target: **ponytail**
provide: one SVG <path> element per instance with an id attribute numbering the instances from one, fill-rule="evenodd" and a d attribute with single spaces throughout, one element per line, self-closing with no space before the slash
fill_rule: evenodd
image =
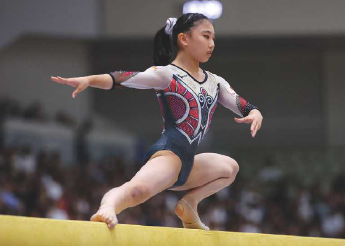
<path id="1" fill-rule="evenodd" d="M 197 22 L 201 20 L 208 19 L 205 15 L 197 13 L 187 13 L 189 14 L 184 14 L 176 20 L 176 24 L 172 24 L 171 35 L 168 35 L 165 31 L 166 25 L 157 32 L 154 38 L 153 61 L 155 66 L 165 66 L 171 63 L 175 57 L 177 53 L 178 47 L 177 42 L 177 38 L 178 34 L 188 32 L 192 27 L 196 25 L 196 21 Z"/>
<path id="2" fill-rule="evenodd" d="M 154 39 L 153 61 L 155 66 L 164 66 L 168 65 L 172 61 L 173 55 L 173 48 L 170 40 L 170 36 L 169 35 L 165 33 L 165 26 L 159 30 L 156 34 L 154 38 Z"/>

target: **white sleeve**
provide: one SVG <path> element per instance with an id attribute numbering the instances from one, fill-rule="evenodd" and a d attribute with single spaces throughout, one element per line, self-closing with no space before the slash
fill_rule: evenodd
<path id="1" fill-rule="evenodd" d="M 112 81 L 123 86 L 132 88 L 141 89 L 151 89 L 160 90 L 166 88 L 170 84 L 173 74 L 172 70 L 166 66 L 152 66 L 143 72 L 123 71 L 117 71 L 110 73 L 114 80 Z M 112 89 L 115 85 L 113 84 Z"/>
<path id="2" fill-rule="evenodd" d="M 221 77 L 216 75 L 217 78 L 220 84 L 219 98 L 219 102 L 225 107 L 229 109 L 238 115 L 242 117 L 243 117 L 247 116 L 252 109 L 257 109 L 257 107 L 251 104 L 237 94 L 229 84 L 226 80 Z"/>

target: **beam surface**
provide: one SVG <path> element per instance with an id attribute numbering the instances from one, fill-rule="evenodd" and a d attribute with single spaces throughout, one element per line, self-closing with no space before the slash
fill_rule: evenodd
<path id="1" fill-rule="evenodd" d="M 112 230 L 108 229 L 105 223 L 82 221 L 60 220 L 27 217 L 0 215 L 0 245 L 13 246 L 22 245 L 39 246 L 43 245 L 56 246 L 56 245 L 63 246 L 95 245 L 99 246 L 124 245 L 128 246 L 132 245 L 171 246 L 184 246 L 182 245 L 194 246 L 227 245 L 236 246 L 273 246 L 277 245 L 282 246 L 343 246 L 345 245 L 345 240 L 341 239 L 331 239 L 325 238 L 305 237 L 251 233 L 241 233 L 217 231 L 207 231 L 190 229 L 163 227 L 157 227 L 133 225 L 119 224 Z"/>

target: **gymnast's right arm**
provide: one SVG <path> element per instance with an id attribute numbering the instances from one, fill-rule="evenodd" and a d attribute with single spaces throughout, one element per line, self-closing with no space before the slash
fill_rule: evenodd
<path id="1" fill-rule="evenodd" d="M 172 72 L 165 66 L 153 66 L 142 72 L 115 71 L 108 74 L 93 75 L 89 76 L 72 78 L 51 77 L 52 80 L 59 83 L 69 85 L 76 88 L 72 95 L 74 99 L 76 95 L 90 86 L 96 88 L 108 90 L 121 86 L 125 87 L 141 89 L 151 89 L 160 90 L 166 88 L 169 84 L 172 77 Z"/>

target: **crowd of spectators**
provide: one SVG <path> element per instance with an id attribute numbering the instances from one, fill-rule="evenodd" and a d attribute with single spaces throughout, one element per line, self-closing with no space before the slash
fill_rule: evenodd
<path id="1" fill-rule="evenodd" d="M 345 169 L 333 177 L 327 190 L 322 189 L 323 183 L 316 176 L 307 187 L 301 178 L 296 178 L 295 172 L 286 173 L 268 158 L 266 164 L 253 175 L 242 175 L 240 170 L 234 183 L 216 194 L 204 200 L 199 204 L 198 211 L 203 222 L 213 230 L 322 237 L 345 238 Z M 0 214 L 47 218 L 77 220 L 88 220 L 97 210 L 104 194 L 113 187 L 119 186 L 130 180 L 141 167 L 140 161 L 133 163 L 128 163 L 118 156 L 95 162 L 90 160 L 85 152 L 83 137 L 92 127 L 92 123 L 87 121 L 78 126 L 74 120 L 66 114 L 58 112 L 53 120 L 68 127 L 73 127 L 80 136 L 80 140 L 77 144 L 79 150 L 77 163 L 71 164 L 62 163 L 60 153 L 46 150 L 42 150 L 38 153 L 33 153 L 32 146 L 6 146 L 0 141 Z M 118 217 L 120 223 L 153 226 L 182 227 L 182 223 L 174 213 L 175 204 L 186 192 L 164 191 L 139 206 L 125 210 Z M 25 108 L 21 108 L 18 103 L 8 98 L 0 98 L 0 121 L 8 117 L 21 118 L 25 120 L 45 122 L 52 120 L 47 117 L 41 104 L 34 103 Z M 251 167 L 247 166 L 240 169 L 244 170 Z M 307 173 L 309 179 L 311 174 Z"/>
<path id="2" fill-rule="evenodd" d="M 63 111 L 57 111 L 54 116 L 49 116 L 45 111 L 43 104 L 38 101 L 35 101 L 25 106 L 21 105 L 18 101 L 10 97 L 5 97 L 1 96 L 0 99 L 0 122 L 7 118 L 14 118 L 44 123 L 49 122 L 55 122 L 59 124 L 63 125 L 67 127 L 74 128 L 78 127 L 78 124 L 74 118 Z"/>
<path id="3" fill-rule="evenodd" d="M 319 183 L 316 179 L 310 187 L 304 187 L 295 179 L 284 174 L 272 164 L 262 169 L 256 176 L 249 179 L 244 179 L 240 172 L 233 184 L 214 195 L 206 199 L 199 204 L 198 211 L 203 221 L 213 230 L 231 231 L 323 237 L 345 238 L 345 172 L 340 173 L 332 180 L 331 187 L 327 193 L 321 191 Z M 76 220 L 89 220 L 92 214 L 97 211 L 101 200 L 105 192 L 114 187 L 121 185 L 132 178 L 141 164 L 127 163 L 119 157 L 110 158 L 97 162 L 89 162 L 78 165 L 64 165 L 61 161 L 59 153 L 43 151 L 37 154 L 33 154 L 29 146 L 19 146 L 17 147 L 2 147 L 0 154 L 0 213 L 10 215 Z M 183 196 L 184 192 L 164 191 L 139 206 L 125 210 L 118 217 L 120 223 L 153 226 L 182 227 L 181 223 L 173 211 L 177 201 Z"/>

